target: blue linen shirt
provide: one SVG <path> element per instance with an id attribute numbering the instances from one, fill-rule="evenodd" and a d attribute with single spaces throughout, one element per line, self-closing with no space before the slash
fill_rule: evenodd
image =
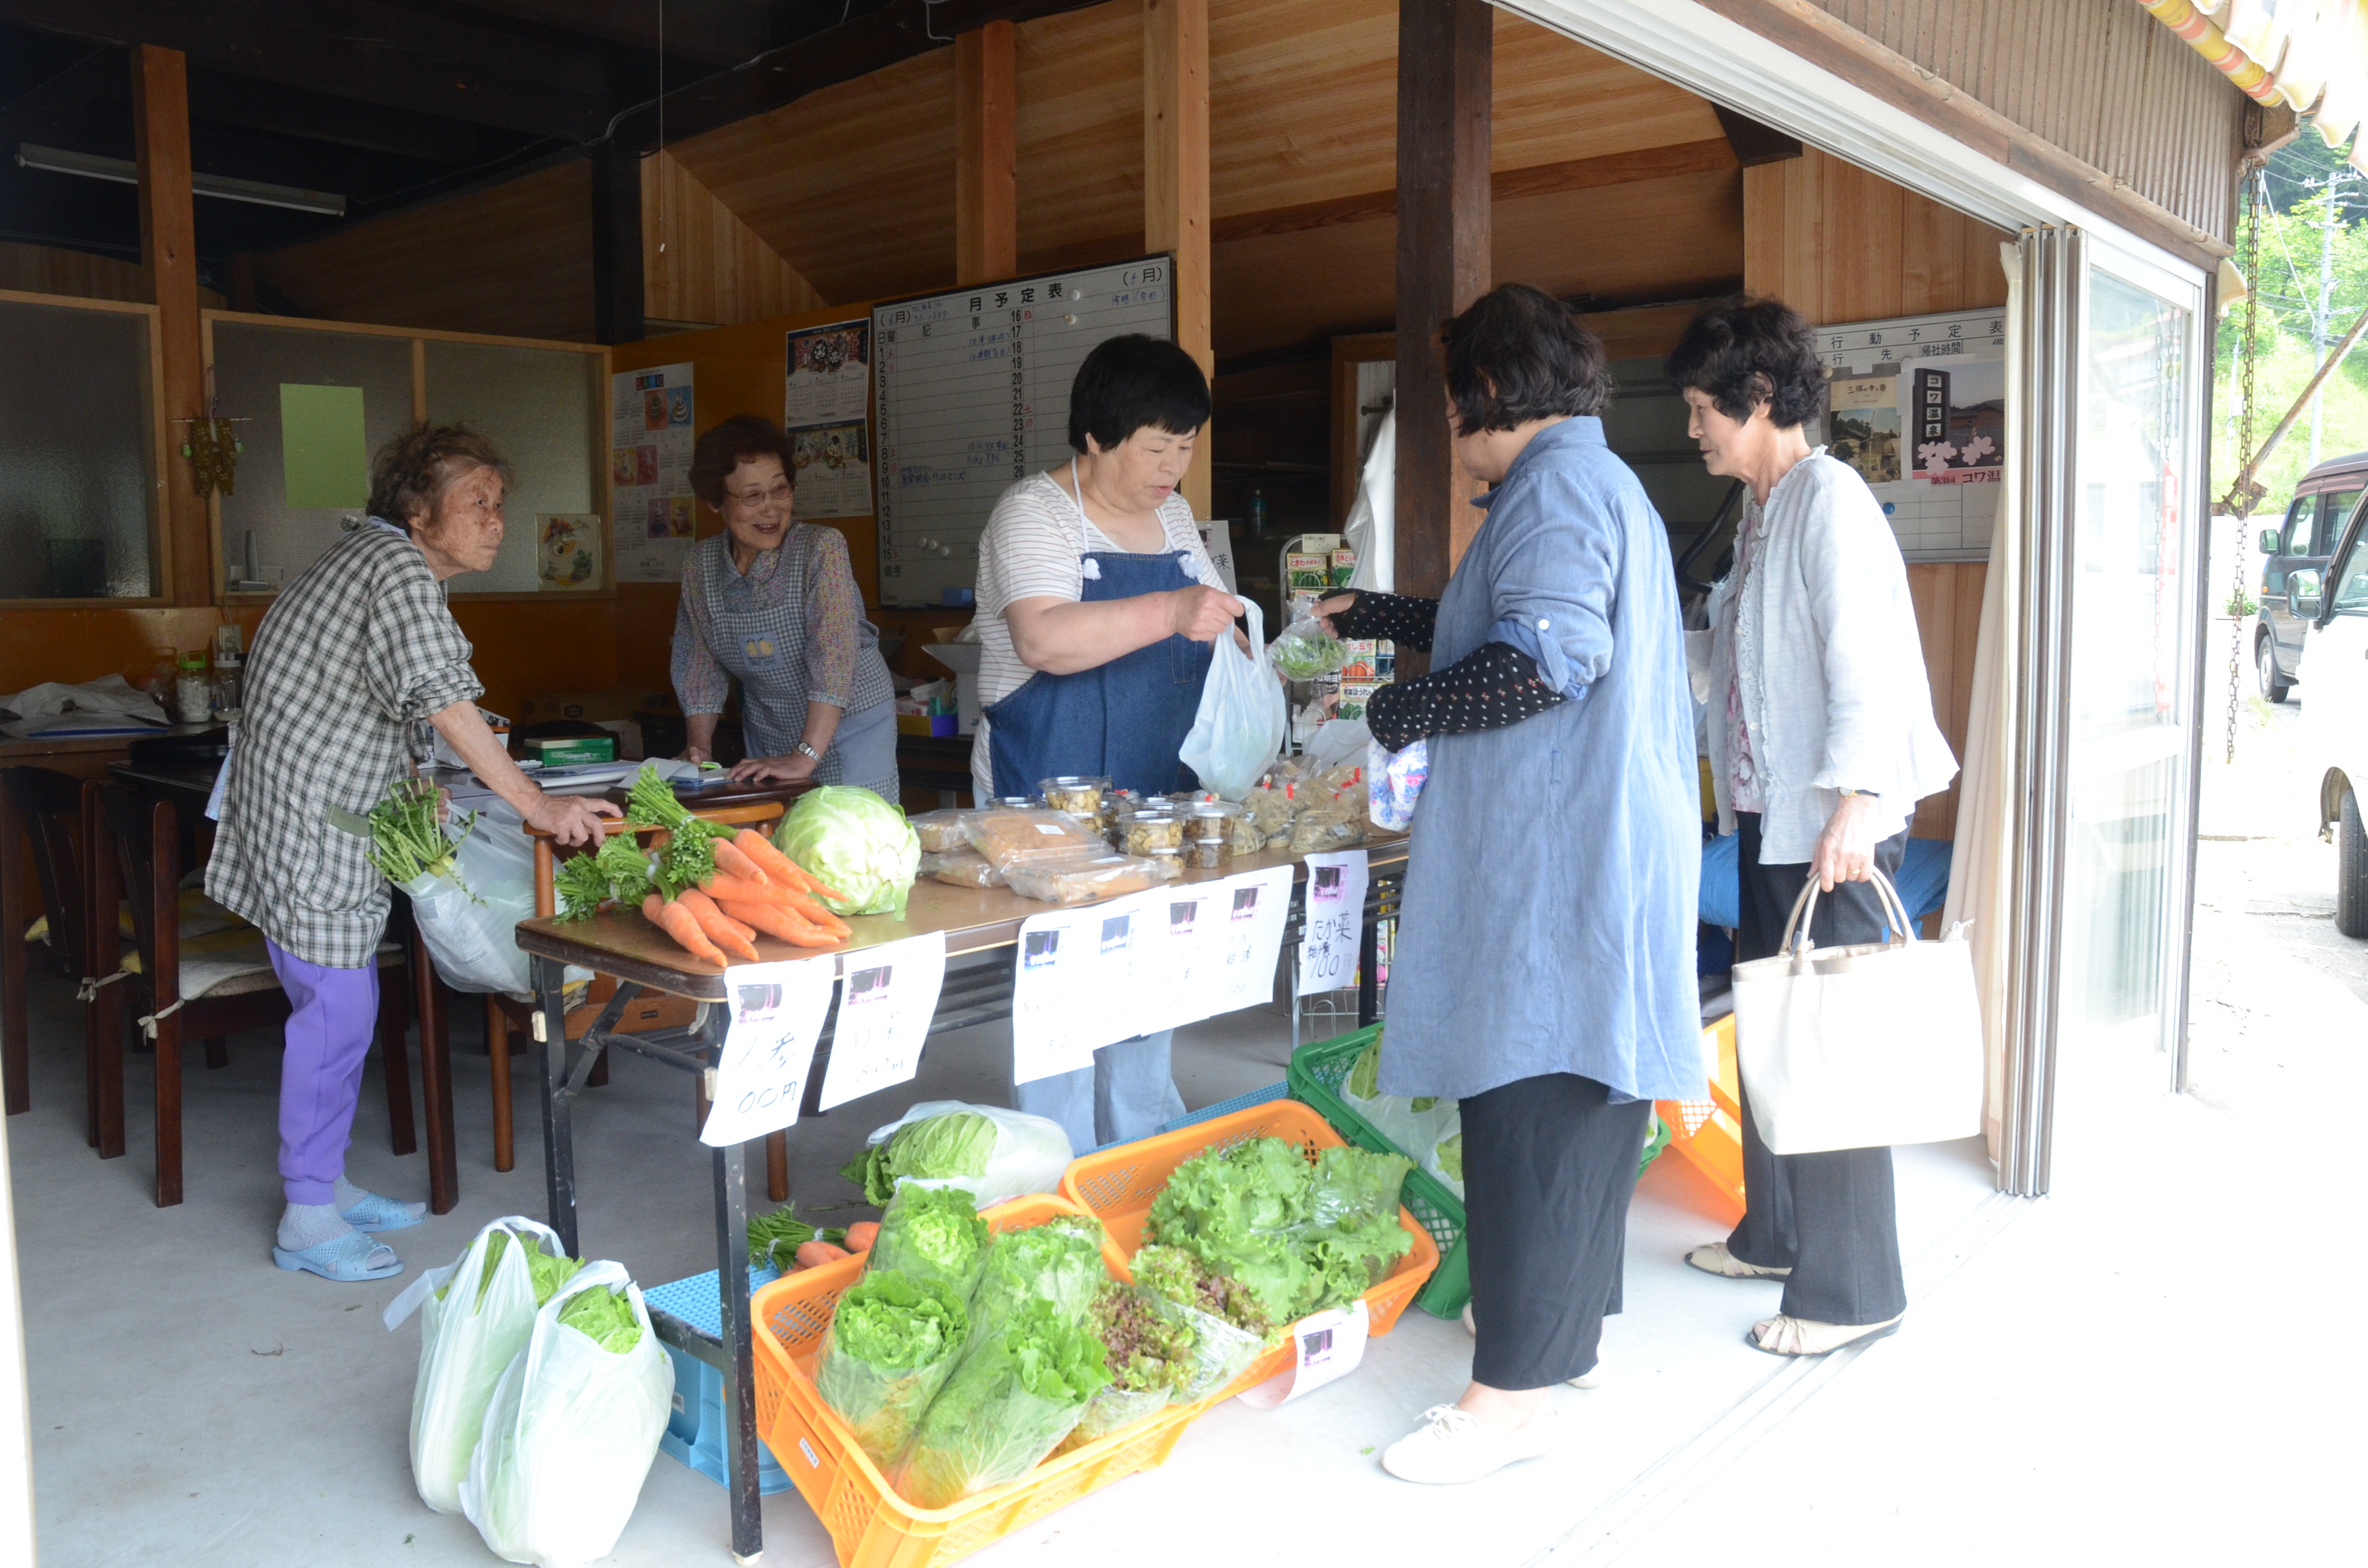
<path id="1" fill-rule="evenodd" d="M 1488 514 L 1440 597 L 1431 662 L 1442 669 L 1492 639 L 1522 647 L 1554 690 L 1584 696 L 1510 726 L 1429 738 L 1430 777 L 1416 806 L 1379 1086 L 1388 1094 L 1468 1096 L 1531 1076 L 1572 1072 L 1605 1084 L 1616 1099 L 1698 1097 L 1703 1093 L 1693 937 L 1701 835 L 1698 771 L 1673 565 L 1664 527 L 1632 472 L 1605 446 L 1600 419 L 1577 416 L 1540 431 L 1483 505 Z"/>

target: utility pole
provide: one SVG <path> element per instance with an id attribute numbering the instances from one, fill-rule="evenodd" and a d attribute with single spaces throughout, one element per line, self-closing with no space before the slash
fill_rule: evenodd
<path id="1" fill-rule="evenodd" d="M 2318 183 L 2324 196 L 2318 300 L 2312 312 L 2312 336 L 2315 369 L 2325 363 L 2330 324 L 2333 282 L 2332 241 L 2340 218 L 2340 192 L 2349 176 L 2349 170 L 2339 170 Z M 2311 408 L 2309 465 L 2315 467 L 2320 460 L 2323 420 L 2323 397 L 2314 398 Z"/>

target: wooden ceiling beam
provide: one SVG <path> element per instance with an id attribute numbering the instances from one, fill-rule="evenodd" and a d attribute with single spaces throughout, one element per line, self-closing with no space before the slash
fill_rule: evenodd
<path id="1" fill-rule="evenodd" d="M 1499 201 L 1738 167 L 1738 160 L 1726 139 L 1713 139 L 1494 172 L 1490 180 L 1492 199 Z M 1212 237 L 1218 243 L 1301 232 L 1395 216 L 1398 192 L 1385 190 L 1214 219 Z"/>
<path id="2" fill-rule="evenodd" d="M 283 87 L 331 91 L 361 102 L 586 143 L 602 135 L 611 113 L 606 63 L 594 50 L 580 51 L 360 0 L 219 0 L 201 7 L 158 0 L 78 0 L 67 6 L 51 0 L 0 0 L 0 22 L 126 47 L 151 44 L 179 51 L 194 64 Z"/>

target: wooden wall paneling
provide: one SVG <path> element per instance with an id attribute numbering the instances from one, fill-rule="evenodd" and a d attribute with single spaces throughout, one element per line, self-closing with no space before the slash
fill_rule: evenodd
<path id="1" fill-rule="evenodd" d="M 1848 257 L 1838 265 L 1830 259 L 1822 267 L 1819 322 L 1841 322 L 1883 319 L 1904 314 L 1902 240 L 1904 188 L 1881 176 L 1839 160 L 1826 160 L 1822 178 L 1822 229 L 1827 245 L 1847 248 Z"/>
<path id="2" fill-rule="evenodd" d="M 1032 271 L 1134 257 L 1151 248 L 1144 243 L 1146 47 L 1151 19 L 1143 0 L 1123 1 L 1026 22 L 1018 28 L 1016 158 L 1019 187 L 1027 193 L 1017 220 L 1019 270 Z M 1047 254 L 1063 258 L 1039 263 Z"/>
<path id="3" fill-rule="evenodd" d="M 825 307 L 825 301 L 804 278 L 668 153 L 661 152 L 641 160 L 645 317 L 670 326 L 732 324 Z"/>
<path id="4" fill-rule="evenodd" d="M 1964 756 L 1987 565 L 1977 562 L 1915 563 L 1907 567 L 1910 595 L 1918 619 L 1920 644 L 1932 699 L 1934 718 L 1961 767 Z M 1910 827 L 1913 836 L 1945 839 L 1953 837 L 1960 794 L 1959 781 L 1953 778 L 1948 790 L 1920 801 Z"/>
<path id="5" fill-rule="evenodd" d="M 956 182 L 955 264 L 957 287 L 982 284 L 1018 273 L 1016 113 L 1016 28 L 1009 21 L 996 21 L 956 36 Z"/>
<path id="6" fill-rule="evenodd" d="M 163 378 L 154 407 L 163 425 L 166 458 L 162 472 L 164 547 L 153 560 L 158 587 L 178 604 L 206 605 L 216 599 L 207 502 L 197 488 L 190 465 L 176 456 L 187 427 L 175 423 L 205 413 L 204 376 L 185 56 L 176 51 L 142 44 L 130 52 L 142 263 L 154 293 Z"/>
<path id="7" fill-rule="evenodd" d="M 1197 359 L 1204 375 L 1214 375 L 1210 273 L 1210 136 L 1208 0 L 1144 0 L 1143 60 L 1144 229 L 1146 251 L 1173 254 L 1176 341 Z M 1202 451 L 1179 485 L 1197 517 L 1210 517 L 1212 442 L 1204 429 Z"/>
<path id="8" fill-rule="evenodd" d="M 136 262 L 45 245 L 0 241 L 0 290 L 144 304 L 154 302 L 154 290 L 145 267 Z M 200 286 L 199 295 L 201 308 L 221 308 L 226 301 L 221 293 Z"/>
<path id="9" fill-rule="evenodd" d="M 590 163 L 576 158 L 492 187 L 351 225 L 324 237 L 257 256 L 259 278 L 312 315 L 333 320 L 564 341 L 594 342 Z"/>
<path id="10" fill-rule="evenodd" d="M 1751 291 L 1781 298 L 1818 324 L 2002 306 L 2006 289 L 1996 249 L 2009 235 L 1827 153 L 1810 148 L 1800 158 L 1743 170 L 1744 283 Z"/>

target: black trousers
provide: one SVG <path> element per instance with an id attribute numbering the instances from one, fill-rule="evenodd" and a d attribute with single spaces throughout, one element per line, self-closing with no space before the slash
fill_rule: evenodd
<path id="1" fill-rule="evenodd" d="M 1881 1324 L 1902 1313 L 1907 1304 L 1898 1244 L 1892 1153 L 1888 1147 L 1776 1156 L 1759 1139 L 1747 1091 L 1742 1099 L 1743 1153 L 1748 1212 L 1726 1244 L 1734 1256 L 1757 1266 L 1791 1267 L 1781 1311 L 1788 1316 L 1839 1324 Z M 1761 865 L 1759 815 L 1738 812 L 1740 907 L 1736 946 L 1737 962 L 1774 956 L 1808 872 L 1807 864 Z M 1809 935 L 1820 946 L 1880 941 L 1887 923 L 1872 883 L 1843 883 L 1818 898 Z M 1887 876 L 1896 876 L 1908 834 L 1904 831 L 1876 846 L 1875 863 Z"/>
<path id="2" fill-rule="evenodd" d="M 1468 1255 L 1475 1337 L 1473 1380 L 1496 1390 L 1520 1391 L 1550 1387 L 1596 1367 L 1603 1316 L 1621 1311 L 1625 1224 L 1652 1106 L 1646 1101 L 1611 1104 L 1605 1085 L 1574 1074 L 1551 1074 L 1519 1080 L 1461 1101 Z"/>

